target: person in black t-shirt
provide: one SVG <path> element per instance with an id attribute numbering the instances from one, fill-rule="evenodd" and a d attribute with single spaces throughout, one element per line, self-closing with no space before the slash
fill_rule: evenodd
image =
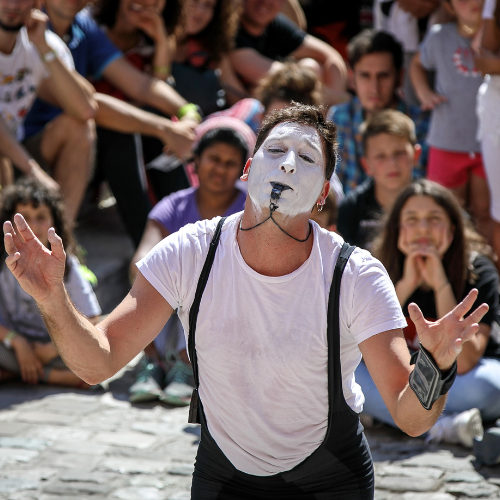
<path id="1" fill-rule="evenodd" d="M 448 312 L 474 287 L 479 291 L 476 303 L 488 303 L 489 309 L 479 323 L 479 330 L 470 341 L 463 343 L 462 350 L 457 359 L 458 375 L 448 394 L 444 414 L 428 432 L 427 440 L 438 442 L 459 443 L 466 447 L 472 447 L 474 438 L 482 435 L 482 421 L 493 422 L 500 417 L 500 347 L 493 333 L 498 327 L 499 299 L 498 293 L 499 277 L 492 259 L 493 254 L 491 249 L 465 218 L 458 202 L 450 191 L 441 185 L 425 179 L 420 179 L 404 189 L 394 203 L 388 215 L 383 234 L 374 246 L 374 253 L 384 264 L 395 286 L 397 295 L 409 325 L 404 331 L 408 346 L 412 351 L 418 349 L 419 341 L 413 324 L 408 316 L 408 305 L 413 302 L 418 303 L 427 319 L 437 318 Z M 364 365 L 360 365 L 356 372 L 356 380 L 361 386 L 366 397 L 364 409 L 367 413 L 387 423 L 393 424 Z"/>
<path id="2" fill-rule="evenodd" d="M 369 178 L 354 190 L 350 192 L 340 203 L 339 210 L 338 231 L 349 243 L 369 249 L 372 241 L 382 227 L 381 218 L 388 211 L 401 190 L 411 182 L 413 167 L 417 164 L 421 151 L 420 145 L 416 143 L 415 125 L 411 118 L 399 111 L 388 109 L 375 114 L 362 124 L 360 131 L 362 138 L 364 155 L 361 159 L 361 163 Z"/>
<path id="3" fill-rule="evenodd" d="M 244 0 L 244 7 L 236 40 L 236 47 L 232 52 L 230 58 L 236 72 L 248 87 L 252 88 L 256 86 L 260 79 L 270 71 L 274 71 L 280 67 L 282 61 L 288 58 L 292 58 L 314 69 L 323 85 L 323 103 L 330 105 L 344 101 L 347 97 L 346 90 L 346 83 L 347 73 L 346 66 L 341 56 L 333 47 L 313 36 L 306 33 L 280 13 L 283 2 L 279 0 L 272 2 L 263 2 L 259 0 Z"/>

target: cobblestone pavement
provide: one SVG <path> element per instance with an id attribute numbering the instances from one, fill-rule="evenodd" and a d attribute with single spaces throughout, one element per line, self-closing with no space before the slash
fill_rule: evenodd
<path id="1" fill-rule="evenodd" d="M 29 388 L 14 383 L 0 386 L 0 499 L 11 500 L 91 500 L 111 499 L 134 500 L 187 500 L 199 434 L 198 426 L 187 424 L 187 408 L 169 408 L 160 404 L 132 405 L 127 401 L 127 388 L 136 369 L 131 367 L 118 379 L 111 382 L 105 393 L 64 390 L 49 387 Z M 444 500 L 478 498 L 500 498 L 500 467 L 489 468 L 476 466 L 473 456 L 462 448 L 427 445 L 422 439 L 408 438 L 385 426 L 366 430 L 376 467 L 376 500 Z"/>
<path id="2" fill-rule="evenodd" d="M 107 384 L 104 391 L 77 391 L 46 386 L 28 387 L 13 383 L 0 385 L 0 500 L 91 500 L 111 499 L 134 500 L 188 500 L 194 458 L 199 437 L 198 426 L 187 424 L 187 409 L 170 408 L 160 404 L 132 405 L 128 402 L 128 387 L 133 379 L 137 365 L 132 364 Z M 428 445 L 421 439 L 408 438 L 394 430 L 384 426 L 367 429 L 367 433 L 375 463 L 376 475 L 376 500 L 445 500 L 477 498 L 500 499 L 500 467 L 479 467 L 468 451 L 458 447 Z M 106 313 L 117 303 L 127 286 L 127 263 L 133 249 L 113 215 L 103 212 L 80 229 L 79 240 L 88 251 L 88 265 L 99 277 L 98 296 Z"/>

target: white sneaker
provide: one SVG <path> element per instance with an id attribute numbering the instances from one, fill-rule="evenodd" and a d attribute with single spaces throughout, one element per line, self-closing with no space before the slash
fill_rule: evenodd
<path id="1" fill-rule="evenodd" d="M 427 442 L 433 442 L 437 443 L 442 442 L 452 444 L 460 444 L 467 448 L 472 448 L 474 439 L 482 437 L 484 432 L 480 412 L 477 408 L 475 408 L 453 415 L 441 416 L 434 425 L 428 432 L 426 439 Z"/>

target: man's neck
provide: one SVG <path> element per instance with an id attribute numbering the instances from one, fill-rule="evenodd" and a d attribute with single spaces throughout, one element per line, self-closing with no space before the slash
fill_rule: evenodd
<path id="1" fill-rule="evenodd" d="M 381 207 L 384 213 L 388 213 L 392 206 L 400 191 L 391 190 L 387 189 L 381 187 L 375 183 L 374 188 L 374 195 L 376 200 Z"/>
<path id="2" fill-rule="evenodd" d="M 0 52 L 7 55 L 11 54 L 15 46 L 17 38 L 20 32 L 15 32 L 5 31 L 0 29 Z"/>
<path id="3" fill-rule="evenodd" d="M 60 38 L 64 39 L 65 36 L 69 31 L 74 19 L 68 20 L 67 18 L 63 18 L 54 14 L 47 10 L 47 13 L 49 17 L 51 28 Z"/>
<path id="4" fill-rule="evenodd" d="M 289 274 L 296 270 L 308 259 L 311 252 L 313 241 L 313 234 L 310 228 L 307 215 L 301 215 L 294 217 L 284 217 L 275 212 L 274 217 L 278 224 L 290 235 L 286 234 L 270 219 L 257 227 L 246 231 L 238 228 L 237 239 L 242 257 L 249 266 L 260 274 L 268 276 L 281 276 Z M 267 210 L 257 211 L 248 197 L 241 221 L 241 228 L 248 229 L 267 218 L 269 214 Z M 299 239 L 308 238 L 303 242 L 297 241 L 289 235 Z"/>
<path id="5" fill-rule="evenodd" d="M 254 24 L 254 22 L 244 17 L 242 17 L 241 22 L 241 24 L 245 31 L 246 31 L 251 35 L 255 37 L 261 36 L 265 31 L 267 27 L 267 26 Z"/>

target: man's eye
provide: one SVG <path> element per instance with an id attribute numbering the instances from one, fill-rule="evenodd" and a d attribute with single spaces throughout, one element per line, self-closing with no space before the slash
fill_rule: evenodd
<path id="1" fill-rule="evenodd" d="M 271 153 L 282 153 L 283 151 L 283 149 L 278 147 L 269 147 L 268 150 Z"/>
<path id="2" fill-rule="evenodd" d="M 314 160 L 310 157 L 307 155 L 305 155 L 301 154 L 300 157 L 305 161 L 308 163 L 314 163 Z"/>

